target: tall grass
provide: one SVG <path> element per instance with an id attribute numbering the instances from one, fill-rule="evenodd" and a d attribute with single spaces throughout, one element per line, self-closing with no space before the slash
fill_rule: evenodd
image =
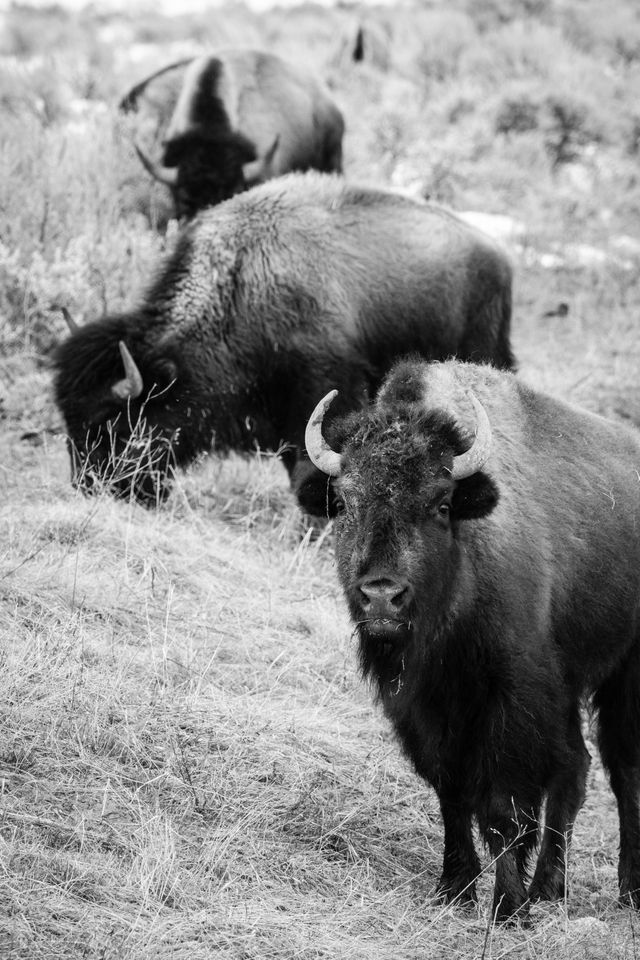
<path id="1" fill-rule="evenodd" d="M 445 909 L 432 900 L 443 846 L 435 795 L 410 771 L 356 672 L 351 630 L 335 576 L 330 528 L 310 529 L 300 518 L 276 457 L 208 458 L 180 476 L 170 500 L 153 512 L 102 495 L 86 501 L 71 489 L 62 425 L 50 397 L 49 352 L 65 332 L 62 305 L 81 321 L 135 304 L 175 229 L 163 230 L 172 208 L 142 173 L 113 106 L 126 86 L 183 51 L 213 43 L 260 43 L 324 70 L 347 117 L 346 175 L 412 189 L 458 207 L 512 215 L 525 225 L 517 250 L 513 340 L 522 378 L 599 412 L 640 424 L 639 367 L 640 258 L 634 252 L 640 203 L 637 169 L 640 73 L 634 44 L 639 20 L 633 3 L 464 0 L 415 8 L 320 9 L 310 3 L 290 13 L 248 14 L 240 5 L 174 19 L 144 13 L 119 19 L 89 11 L 76 19 L 53 7 L 38 14 L 16 5 L 6 15 L 0 41 L 4 93 L 0 95 L 0 511 L 0 956 L 8 960 L 262 958 L 583 958 L 636 956 L 636 919 L 616 906 L 617 823 L 613 800 L 597 760 L 575 833 L 567 903 L 534 907 L 532 927 L 496 929 L 489 922 L 492 865 L 484 858 L 478 910 Z M 345 54 L 358 22 L 369 23 L 378 47 L 358 65 Z"/>

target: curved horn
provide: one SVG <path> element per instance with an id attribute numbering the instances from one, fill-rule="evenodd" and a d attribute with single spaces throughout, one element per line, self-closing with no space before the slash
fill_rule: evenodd
<path id="1" fill-rule="evenodd" d="M 328 393 L 316 406 L 308 421 L 305 432 L 305 444 L 309 457 L 316 467 L 330 476 L 339 476 L 341 467 L 341 458 L 339 454 L 332 450 L 322 435 L 322 427 L 323 419 L 332 401 L 337 395 L 338 391 L 334 389 Z"/>
<path id="2" fill-rule="evenodd" d="M 272 165 L 274 157 L 279 145 L 280 135 L 277 134 L 272 144 L 262 157 L 244 164 L 242 168 L 244 180 L 249 184 L 253 184 L 259 180 L 263 181 L 272 177 Z"/>
<path id="3" fill-rule="evenodd" d="M 119 400 L 135 399 L 142 393 L 143 387 L 143 380 L 139 370 L 134 360 L 126 345 L 123 341 L 119 341 L 119 348 L 123 363 L 125 372 L 125 378 L 115 383 L 111 389 L 113 396 Z"/>
<path id="4" fill-rule="evenodd" d="M 138 144 L 134 141 L 134 147 L 140 160 L 145 168 L 155 179 L 169 187 L 173 187 L 177 186 L 178 172 L 177 168 L 169 168 L 153 161 L 147 156 Z"/>
<path id="5" fill-rule="evenodd" d="M 63 317 L 67 324 L 69 329 L 72 334 L 77 332 L 81 328 L 65 306 L 61 306 L 60 309 L 62 313 Z"/>
<path id="6" fill-rule="evenodd" d="M 476 436 L 470 448 L 462 454 L 453 458 L 452 477 L 457 480 L 463 479 L 479 471 L 488 458 L 491 449 L 492 433 L 488 416 L 483 406 L 470 390 L 468 396 L 474 408 L 476 416 Z"/>
<path id="7" fill-rule="evenodd" d="M 275 137 L 273 142 L 271 146 L 268 151 L 264 154 L 263 160 L 265 167 L 270 167 L 273 161 L 274 157 L 279 145 L 280 137 L 279 132 Z"/>

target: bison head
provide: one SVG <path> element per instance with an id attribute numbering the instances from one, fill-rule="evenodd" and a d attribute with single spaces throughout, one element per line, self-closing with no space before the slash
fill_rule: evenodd
<path id="1" fill-rule="evenodd" d="M 449 620 L 463 615 L 472 601 L 476 587 L 461 535 L 464 522 L 487 515 L 497 503 L 498 493 L 493 481 L 481 470 L 491 450 L 491 431 L 486 412 L 474 395 L 469 397 L 477 422 L 475 442 L 465 452 L 461 432 L 450 412 L 428 408 L 417 399 L 421 392 L 415 376 L 411 386 L 412 400 L 400 399 L 387 387 L 384 401 L 335 423 L 333 438 L 335 450 L 322 438 L 322 418 L 336 391 L 326 396 L 318 405 L 308 424 L 306 440 L 308 453 L 317 467 L 332 478 L 338 572 L 360 637 L 360 652 L 363 670 L 383 683 L 399 676 L 406 656 L 426 658 L 430 639 L 434 641 Z M 420 372 L 424 365 L 418 364 L 409 368 Z"/>
<path id="2" fill-rule="evenodd" d="M 88 493 L 105 487 L 120 497 L 133 497 L 148 506 L 166 498 L 175 468 L 194 457 L 185 439 L 184 424 L 191 411 L 184 375 L 179 374 L 177 358 L 151 355 L 140 343 L 126 345 L 125 317 L 90 324 L 78 330 L 59 346 L 55 360 L 57 371 L 55 386 L 56 400 L 66 421 L 73 484 Z"/>
<path id="3" fill-rule="evenodd" d="M 177 217 L 193 217 L 200 209 L 217 204 L 273 176 L 273 161 L 279 142 L 278 135 L 264 156 L 258 157 L 253 144 L 241 134 L 226 132 L 217 134 L 214 139 L 198 131 L 190 131 L 167 141 L 164 145 L 163 163 L 153 162 L 137 143 L 135 148 L 142 163 L 151 175 L 171 189 L 174 199 Z"/>

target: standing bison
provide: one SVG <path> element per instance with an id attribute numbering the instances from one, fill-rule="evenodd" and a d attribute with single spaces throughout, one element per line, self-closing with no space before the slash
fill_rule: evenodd
<path id="1" fill-rule="evenodd" d="M 335 383 L 341 388 L 341 412 L 360 407 L 375 391 L 395 357 L 413 351 L 431 359 L 450 356 L 493 361 L 504 368 L 513 364 L 509 344 L 511 272 L 508 262 L 492 241 L 444 210 L 386 192 L 347 185 L 338 178 L 316 174 L 299 174 L 273 181 L 203 212 L 182 231 L 174 250 L 139 308 L 86 325 L 61 344 L 57 353 L 56 397 L 68 427 L 76 482 L 89 487 L 98 475 L 118 493 L 151 502 L 166 494 L 171 473 L 207 450 L 278 450 L 293 480 L 310 480 L 300 459 L 306 421 L 317 397 Z"/>
<path id="2" fill-rule="evenodd" d="M 563 898 L 567 843 L 584 796 L 589 757 L 581 733 L 579 701 L 589 696 L 598 715 L 600 749 L 618 803 L 620 820 L 620 897 L 640 907 L 640 439 L 624 427 L 538 393 L 489 366 L 401 361 L 387 377 L 374 405 L 333 424 L 332 446 L 322 437 L 322 414 L 332 397 L 320 401 L 308 427 L 307 447 L 316 465 L 334 479 L 337 501 L 336 550 L 339 575 L 359 636 L 360 662 L 415 769 L 438 793 L 444 824 L 444 862 L 438 892 L 445 900 L 474 900 L 479 865 L 472 838 L 473 817 L 497 864 L 493 912 L 499 920 L 526 916 L 529 900 Z M 536 842 L 541 805 L 546 796 L 546 820 L 535 874 L 526 891 L 527 860 Z"/>
<path id="3" fill-rule="evenodd" d="M 174 74 L 182 80 L 175 107 L 164 132 L 162 158 L 154 162 L 137 146 L 138 152 L 144 165 L 155 178 L 169 186 L 173 194 L 178 216 L 193 216 L 200 208 L 218 203 L 251 186 L 292 171 L 315 170 L 340 173 L 342 168 L 343 116 L 328 91 L 311 73 L 269 53 L 245 49 L 227 49 L 216 54 L 176 63 L 164 68 L 133 88 L 120 102 L 120 109 L 126 112 L 137 110 L 149 98 L 153 106 L 155 86 L 160 90 Z M 163 113 L 161 104 L 155 107 L 156 113 Z"/>

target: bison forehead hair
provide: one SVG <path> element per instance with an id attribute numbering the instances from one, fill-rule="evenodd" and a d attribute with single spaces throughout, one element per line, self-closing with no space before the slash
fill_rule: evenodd
<path id="1" fill-rule="evenodd" d="M 444 411 L 424 411 L 414 404 L 403 403 L 381 410 L 373 408 L 365 415 L 354 414 L 342 421 L 336 429 L 337 445 L 342 447 L 345 474 L 360 487 L 377 488 L 382 496 L 389 497 L 396 491 L 402 491 L 403 495 L 410 495 L 422 486 L 424 482 L 439 475 L 450 476 L 453 456 L 465 449 L 465 442 L 453 417 Z"/>

